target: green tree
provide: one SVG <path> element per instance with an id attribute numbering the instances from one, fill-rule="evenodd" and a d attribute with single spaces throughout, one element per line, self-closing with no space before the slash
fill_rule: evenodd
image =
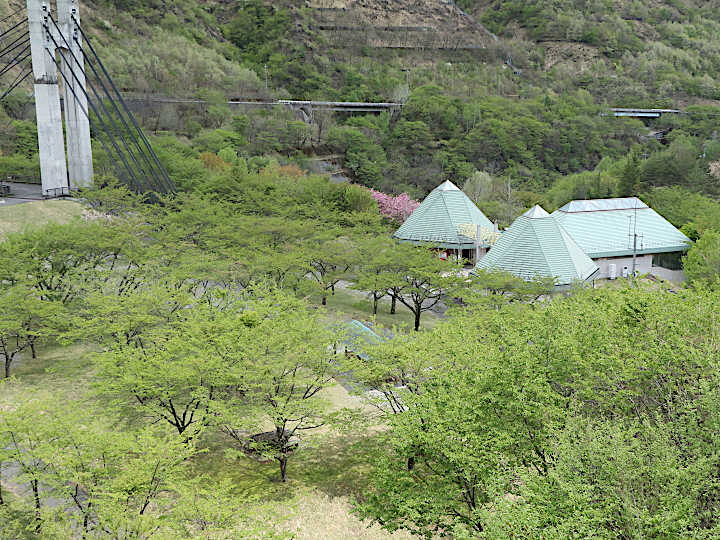
<path id="1" fill-rule="evenodd" d="M 383 237 L 378 238 L 369 238 L 359 243 L 358 248 L 358 258 L 359 264 L 354 277 L 353 289 L 366 292 L 372 301 L 373 309 L 373 315 L 377 314 L 379 301 L 390 294 L 389 289 L 393 286 L 394 282 L 392 270 L 395 264 L 397 242 Z"/>
<path id="2" fill-rule="evenodd" d="M 190 439 L 195 431 L 207 427 L 216 415 L 216 402 L 230 399 L 243 389 L 241 367 L 245 357 L 243 353 L 248 327 L 251 323 L 244 314 L 238 313 L 234 298 L 226 298 L 223 292 L 204 302 L 173 308 L 171 318 L 167 323 L 148 328 L 138 328 L 135 335 L 129 327 L 112 337 L 105 351 L 97 356 L 99 392 L 115 397 L 121 405 L 138 413 L 169 424 L 182 436 Z M 155 295 L 153 303 L 163 306 L 176 305 L 173 297 Z M 97 327 L 106 318 L 107 308 L 103 314 L 91 314 L 90 327 Z M 132 318 L 128 321 L 121 312 L 119 323 L 125 320 L 135 326 L 138 321 Z M 114 306 L 110 306 L 111 311 L 118 312 Z"/>
<path id="3" fill-rule="evenodd" d="M 467 538 L 606 536 L 712 537 L 719 531 L 717 480 L 710 472 L 719 466 L 714 437 L 704 427 L 720 417 L 713 331 L 716 325 L 713 315 L 720 301 L 717 292 L 687 290 L 672 294 L 646 288 L 628 288 L 620 290 L 587 290 L 532 307 L 518 305 L 460 315 L 428 334 L 441 346 L 430 348 L 428 378 L 420 381 L 420 391 L 403 394 L 403 413 L 391 415 L 387 444 L 379 454 L 370 489 L 357 504 L 361 516 L 376 519 L 387 529 L 406 528 L 419 535 L 446 534 Z M 407 467 L 407 455 L 415 455 L 413 468 Z"/>
<path id="4" fill-rule="evenodd" d="M 414 314 L 414 330 L 419 332 L 422 313 L 431 310 L 437 306 L 443 298 L 447 298 L 463 285 L 464 280 L 459 276 L 460 262 L 442 261 L 434 250 L 407 244 L 397 244 L 395 254 L 397 263 L 392 270 L 393 275 L 389 277 L 391 296 L 409 309 Z"/>
<path id="5" fill-rule="evenodd" d="M 694 285 L 699 285 L 703 284 L 713 286 L 717 285 L 720 274 L 720 233 L 713 230 L 706 230 L 692 247 L 685 258 L 683 266 L 686 275 L 689 281 Z"/>
<path id="6" fill-rule="evenodd" d="M 339 339 L 336 332 L 331 331 L 319 315 L 313 312 L 301 301 L 282 293 L 271 293 L 261 300 L 248 306 L 243 313 L 249 327 L 245 356 L 241 371 L 244 393 L 236 408 L 228 408 L 223 430 L 240 444 L 241 449 L 254 455 L 266 456 L 278 462 L 281 482 L 286 482 L 288 461 L 299 445 L 298 435 L 321 426 L 327 421 L 329 404 L 321 392 L 333 383 L 335 354 L 334 345 Z M 269 423 L 273 426 L 273 431 L 256 433 L 251 432 Z"/>
<path id="7" fill-rule="evenodd" d="M 305 246 L 308 253 L 310 271 L 309 276 L 316 281 L 322 295 L 322 306 L 327 304 L 327 290 L 334 294 L 336 285 L 344 278 L 348 277 L 348 273 L 357 261 L 357 250 L 352 239 L 339 237 L 340 231 L 336 229 L 324 232 L 309 241 Z"/>
<path id="8" fill-rule="evenodd" d="M 623 197 L 628 197 L 637 195 L 641 171 L 640 159 L 637 151 L 633 151 L 628 155 L 627 162 L 618 181 L 618 196 Z"/>
<path id="9" fill-rule="evenodd" d="M 160 531 L 169 532 L 177 525 L 177 520 L 169 520 L 175 510 L 171 499 L 178 495 L 188 459 L 196 453 L 195 448 L 176 437 L 169 437 L 156 428 L 146 428 L 136 431 L 118 430 L 102 422 L 101 416 L 90 410 L 77 408 L 74 404 L 62 403 L 46 394 L 41 393 L 9 403 L 3 399 L 3 411 L 0 417 L 0 436 L 7 459 L 19 466 L 19 473 L 12 481 L 29 487 L 30 497 L 14 499 L 13 508 L 32 508 L 35 533 L 44 538 L 55 538 L 79 535 L 88 538 L 125 537 L 146 538 Z"/>
<path id="10" fill-rule="evenodd" d="M 0 357 L 4 365 L 4 378 L 10 377 L 11 367 L 18 354 L 29 350 L 35 358 L 35 345 L 41 338 L 49 336 L 59 331 L 62 325 L 62 316 L 64 312 L 62 304 L 56 301 L 42 301 L 34 290 L 20 285 L 0 288 Z"/>

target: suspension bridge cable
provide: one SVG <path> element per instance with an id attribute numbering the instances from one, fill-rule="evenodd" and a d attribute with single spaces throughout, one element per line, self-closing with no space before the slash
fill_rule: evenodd
<path id="1" fill-rule="evenodd" d="M 3 94 L 0 98 L 0 101 L 2 101 L 16 88 L 26 79 L 33 73 L 32 68 L 31 67 L 25 74 L 21 73 L 10 86 Z"/>
<path id="2" fill-rule="evenodd" d="M 141 144 L 145 149 L 140 148 L 141 153 L 146 159 L 149 154 L 155 164 L 154 168 L 150 163 L 151 169 L 162 192 L 174 192 L 174 185 L 167 175 L 165 170 L 135 119 L 132 113 L 123 101 L 116 88 L 113 81 L 95 51 L 94 55 L 102 71 L 112 87 L 122 106 L 127 116 L 135 129 L 134 131 L 139 135 Z M 101 75 L 97 71 L 93 62 L 87 55 L 76 38 L 75 43 L 79 46 L 87 63 L 106 92 L 108 92 Z M 119 116 L 124 119 L 123 113 L 118 110 Z M 110 97 L 111 103 L 116 104 L 116 100 Z M 136 144 L 140 147 L 140 144 L 133 134 Z M 128 130 L 133 131 L 128 125 Z"/>
<path id="3" fill-rule="evenodd" d="M 97 125 L 86 109 L 79 104 L 79 97 L 73 86 L 69 84 L 65 74 L 61 71 L 64 82 L 72 92 L 74 99 L 78 102 L 78 106 L 84 115 L 92 125 Z M 100 137 L 100 133 L 98 133 L 97 139 L 100 143 L 108 156 L 112 156 L 113 152 L 108 146 L 103 137 Z M 110 135 L 101 126 L 100 132 L 105 134 L 109 141 L 111 139 Z M 138 184 L 133 181 L 132 183 L 137 191 L 139 191 Z"/>
<path id="4" fill-rule="evenodd" d="M 14 67 L 20 65 L 32 55 L 29 51 L 24 57 L 15 62 L 19 55 L 15 57 L 12 61 L 5 65 L 5 66 L 0 72 L 0 76 L 1 76 L 10 71 Z M 25 50 L 20 52 L 20 54 L 24 54 Z"/>
<path id="5" fill-rule="evenodd" d="M 88 38 L 78 20 L 73 15 L 71 17 L 98 63 L 127 114 L 140 137 L 161 173 L 165 183 L 167 191 L 171 192 L 175 192 L 174 184 L 167 173 L 153 149 L 144 133 L 137 123 L 135 119 L 117 88 L 114 82 L 108 73 L 91 42 Z M 74 38 L 85 58 L 87 58 L 84 49 L 77 39 L 78 38 Z"/>
<path id="6" fill-rule="evenodd" d="M 2 24 L 8 20 L 12 18 L 26 9 L 25 7 L 22 7 L 17 10 L 9 15 L 8 15 L 2 19 L 0 19 L 0 24 Z"/>
<path id="7" fill-rule="evenodd" d="M 103 100 L 95 88 L 91 86 L 91 88 L 102 110 L 109 120 L 109 123 L 114 131 L 119 137 L 126 152 L 139 170 L 141 176 L 145 176 L 145 172 L 130 149 L 126 140 L 115 121 L 115 120 L 106 107 Z M 69 60 L 65 55 L 65 51 L 61 49 L 59 45 L 52 34 L 49 32 L 50 37 L 71 73 L 80 86 L 82 86 L 72 65 Z"/>
<path id="8" fill-rule="evenodd" d="M 29 32 L 24 32 L 26 33 L 22 35 L 11 43 L 4 49 L 0 52 L 0 56 L 4 56 L 8 54 L 14 50 L 18 47 L 24 44 L 29 43 L 30 39 L 29 38 Z"/>
<path id="9" fill-rule="evenodd" d="M 164 169 L 158 163 L 157 167 L 160 171 L 160 176 L 158 176 L 150 161 L 147 156 L 148 152 L 142 149 L 132 130 L 125 120 L 122 112 L 117 107 L 116 100 L 111 97 L 102 77 L 95 67 L 92 61 L 85 53 L 77 39 L 75 39 L 75 43 L 79 46 L 86 64 L 90 67 L 95 77 L 102 87 L 109 100 L 115 108 L 119 116 L 127 128 L 130 135 L 138 148 L 141 155 L 150 166 L 152 174 L 151 178 L 156 189 L 161 192 L 173 192 L 172 184 L 168 185 L 163 181 L 164 175 Z M 135 126 L 136 125 L 131 112 L 125 111 Z M 108 74 L 107 78 L 112 82 Z"/>
<path id="10" fill-rule="evenodd" d="M 10 35 L 16 32 L 17 29 L 22 25 L 28 22 L 27 21 L 26 19 L 21 20 L 21 21 L 2 33 L 1 35 L 0 33 L 0 40 L 4 39 L 7 35 Z"/>
<path id="11" fill-rule="evenodd" d="M 71 74 L 84 94 L 90 107 L 98 120 L 104 133 L 105 133 L 124 165 L 126 170 L 132 178 L 132 182 L 138 187 L 140 184 L 135 176 L 135 173 L 130 166 L 111 133 L 108 130 L 102 117 L 98 112 L 95 106 L 89 98 L 87 92 L 82 86 L 74 70 L 70 69 Z M 56 59 L 48 47 L 46 48 L 62 77 L 65 83 L 71 90 L 77 100 L 77 95 L 72 84 L 70 82 Z"/>
<path id="12" fill-rule="evenodd" d="M 121 112 L 94 66 L 88 62 L 104 93 L 112 105 L 125 128 L 127 134 L 137 148 L 140 155 L 144 160 L 148 168 L 149 173 L 146 173 L 142 166 L 138 161 L 132 149 L 127 148 L 129 154 L 141 173 L 148 176 L 148 180 L 152 180 L 155 189 L 164 190 L 161 179 L 157 177 L 150 161 L 138 142 L 131 129 Z M 82 64 L 75 54 L 67 40 L 52 17 L 50 18 L 66 46 L 67 51 L 69 51 L 76 65 L 81 66 Z M 103 108 L 108 116 L 113 118 L 113 126 L 115 127 L 114 119 L 107 110 L 103 103 Z M 97 94 L 93 86 L 93 91 L 97 97 Z"/>

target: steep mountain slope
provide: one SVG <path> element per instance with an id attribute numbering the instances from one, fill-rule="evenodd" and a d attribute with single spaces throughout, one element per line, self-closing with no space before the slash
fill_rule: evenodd
<path id="1" fill-rule="evenodd" d="M 461 4 L 503 38 L 520 37 L 534 41 L 542 51 L 543 61 L 538 67 L 554 70 L 553 77 L 570 77 L 576 85 L 585 87 L 597 95 L 603 95 L 619 104 L 639 104 L 644 102 L 675 103 L 701 102 L 720 98 L 720 10 L 718 2 L 699 0 L 613 0 L 602 2 L 591 0 L 563 0 L 551 2 L 544 0 L 461 0 Z"/>

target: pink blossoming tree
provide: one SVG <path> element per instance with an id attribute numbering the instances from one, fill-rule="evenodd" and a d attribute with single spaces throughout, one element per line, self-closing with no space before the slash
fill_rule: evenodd
<path id="1" fill-rule="evenodd" d="M 371 194 L 378 204 L 380 212 L 383 216 L 399 223 L 404 222 L 421 203 L 412 199 L 408 194 L 404 193 L 398 196 L 393 196 L 371 189 L 370 190 Z"/>

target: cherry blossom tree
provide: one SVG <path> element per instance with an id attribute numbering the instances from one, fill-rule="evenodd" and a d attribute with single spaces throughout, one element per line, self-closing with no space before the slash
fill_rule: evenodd
<path id="1" fill-rule="evenodd" d="M 371 194 L 378 204 L 380 212 L 383 216 L 400 223 L 404 222 L 421 203 L 412 199 L 408 194 L 404 193 L 398 196 L 394 196 L 370 189 Z"/>

